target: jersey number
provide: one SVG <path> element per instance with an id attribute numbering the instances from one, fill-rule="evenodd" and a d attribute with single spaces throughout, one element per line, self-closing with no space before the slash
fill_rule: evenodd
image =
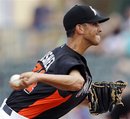
<path id="1" fill-rule="evenodd" d="M 35 66 L 33 70 L 31 71 L 41 73 L 45 73 L 45 70 L 40 61 L 35 65 Z M 37 83 L 33 83 L 33 84 L 29 86 L 29 87 L 24 89 L 24 91 L 28 94 L 30 94 L 34 89 L 37 85 Z"/>

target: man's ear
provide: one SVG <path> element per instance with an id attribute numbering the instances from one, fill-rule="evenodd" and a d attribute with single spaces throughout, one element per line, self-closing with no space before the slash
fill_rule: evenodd
<path id="1" fill-rule="evenodd" d="M 81 35 L 84 34 L 84 29 L 82 25 L 78 24 L 77 24 L 75 28 L 75 31 L 79 34 Z"/>

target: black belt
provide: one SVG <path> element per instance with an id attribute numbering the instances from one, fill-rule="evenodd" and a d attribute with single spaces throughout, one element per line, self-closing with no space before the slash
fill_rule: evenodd
<path id="1" fill-rule="evenodd" d="M 6 103 L 3 107 L 3 109 L 10 117 L 12 113 L 12 109 L 10 108 L 9 107 Z"/>

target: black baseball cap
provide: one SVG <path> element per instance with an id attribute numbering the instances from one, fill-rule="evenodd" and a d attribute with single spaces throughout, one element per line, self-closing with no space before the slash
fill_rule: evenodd
<path id="1" fill-rule="evenodd" d="M 109 20 L 109 18 L 104 16 L 100 15 L 98 11 L 97 11 L 93 8 L 91 7 L 93 6 L 81 5 L 76 5 L 70 9 L 65 15 L 63 19 L 63 24 L 66 31 L 73 29 L 77 24 L 90 23 L 98 23 L 96 22 L 100 23 L 104 22 L 108 20 Z"/>

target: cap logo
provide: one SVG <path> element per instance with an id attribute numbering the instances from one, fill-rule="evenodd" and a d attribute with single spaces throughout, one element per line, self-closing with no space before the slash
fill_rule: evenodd
<path id="1" fill-rule="evenodd" d="M 96 16 L 97 14 L 96 10 L 91 7 L 93 6 L 90 6 L 90 8 L 94 13 Z"/>

